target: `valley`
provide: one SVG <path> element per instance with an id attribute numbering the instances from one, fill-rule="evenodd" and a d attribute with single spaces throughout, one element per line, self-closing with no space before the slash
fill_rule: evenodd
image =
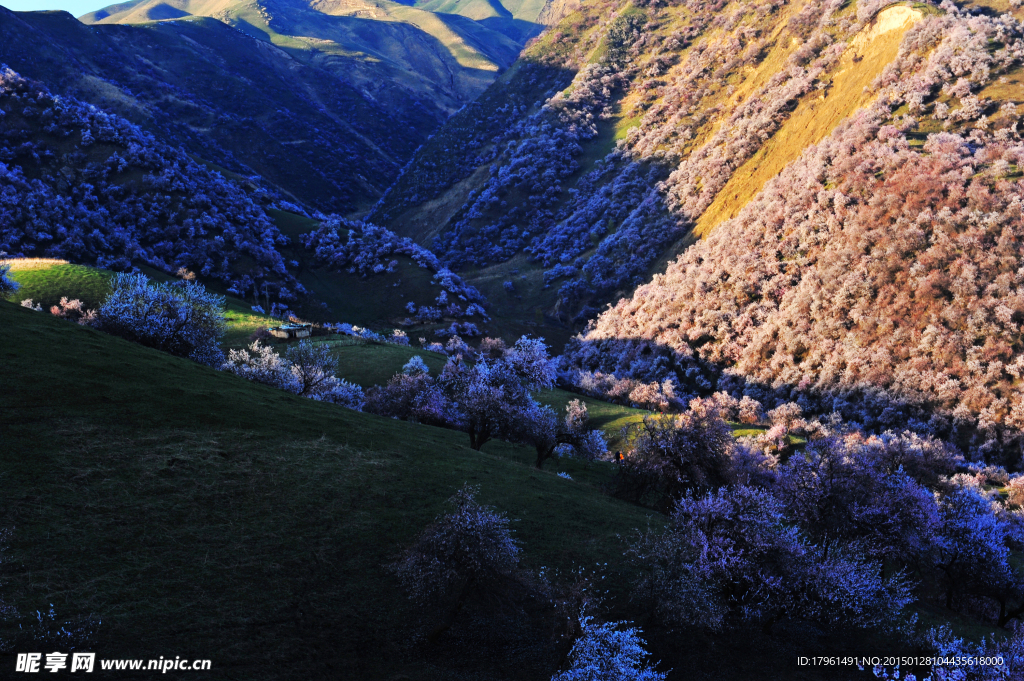
<path id="1" fill-rule="evenodd" d="M 1018 0 L 924 2 L 868 0 L 128 0 L 76 18 L 64 11 L 0 12 L 0 666 L 27 670 L 31 650 L 98 650 L 100 658 L 210 657 L 212 670 L 167 678 L 604 681 L 915 678 L 1002 681 L 1024 678 L 1024 89 L 1024 8 Z M 900 666 L 802 665 L 802 657 L 914 657 Z M 953 669 L 926 661 L 936 656 L 997 662 Z"/>

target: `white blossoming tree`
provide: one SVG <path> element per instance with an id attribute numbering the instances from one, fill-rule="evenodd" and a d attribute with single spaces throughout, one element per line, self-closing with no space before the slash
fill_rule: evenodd
<path id="1" fill-rule="evenodd" d="M 246 349 L 230 350 L 227 361 L 220 368 L 241 377 L 316 400 L 331 402 L 356 410 L 361 410 L 364 403 L 364 395 L 361 387 L 336 376 L 337 362 L 327 346 L 301 341 L 298 345 L 290 347 L 283 358 L 271 348 L 263 345 L 257 339 Z"/>
<path id="2" fill-rule="evenodd" d="M 499 595 L 517 582 L 521 549 L 510 528 L 510 521 L 504 514 L 476 502 L 477 487 L 465 485 L 449 501 L 450 511 L 437 517 L 434 522 L 421 533 L 415 542 L 390 568 L 414 601 L 437 608 L 442 614 L 442 621 L 431 631 L 430 638 L 434 640 L 450 627 L 469 598 Z"/>
<path id="3" fill-rule="evenodd" d="M 10 265 L 4 264 L 0 264 L 0 294 L 5 294 L 13 292 L 19 288 L 19 284 L 9 277 Z"/>
<path id="4" fill-rule="evenodd" d="M 212 366 L 219 366 L 223 361 L 223 354 L 218 343 L 224 333 L 225 325 L 222 314 L 224 297 L 208 292 L 199 282 L 185 281 L 170 283 L 154 283 L 142 274 L 118 273 L 112 278 L 112 291 L 98 312 L 98 326 L 105 331 L 135 342 Z"/>
<path id="5" fill-rule="evenodd" d="M 596 623 L 593 617 L 585 616 L 580 618 L 582 634 L 575 643 L 569 656 L 570 667 L 552 677 L 552 681 L 663 681 L 668 674 L 652 669 L 647 660 L 648 654 L 644 647 L 646 643 L 637 628 L 624 626 L 624 622 Z"/>

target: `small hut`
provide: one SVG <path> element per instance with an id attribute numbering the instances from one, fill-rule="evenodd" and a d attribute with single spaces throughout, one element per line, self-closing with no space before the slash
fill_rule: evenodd
<path id="1" fill-rule="evenodd" d="M 301 338 L 308 338 L 311 334 L 312 324 L 284 324 L 269 329 L 270 334 L 280 339 Z"/>

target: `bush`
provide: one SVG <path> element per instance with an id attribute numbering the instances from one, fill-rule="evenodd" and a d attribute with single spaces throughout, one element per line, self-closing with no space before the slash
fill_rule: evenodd
<path id="1" fill-rule="evenodd" d="M 290 363 L 279 356 L 272 348 L 262 345 L 259 340 L 255 340 L 247 349 L 229 351 L 227 362 L 222 365 L 221 369 L 246 379 L 291 392 L 298 392 L 298 384 L 291 370 Z"/>
<path id="2" fill-rule="evenodd" d="M 9 277 L 10 265 L 0 264 L 0 294 L 5 294 L 14 292 L 19 288 L 19 284 Z"/>
<path id="3" fill-rule="evenodd" d="M 409 367 L 419 357 L 414 357 L 406 366 L 411 371 L 397 374 L 384 386 L 374 386 L 366 394 L 366 411 L 382 416 L 432 425 L 454 428 L 460 427 L 460 415 L 455 407 L 440 389 L 435 380 L 425 371 L 419 371 Z"/>
<path id="4" fill-rule="evenodd" d="M 286 356 L 282 357 L 256 339 L 247 349 L 230 351 L 227 360 L 220 368 L 241 377 L 309 398 L 338 404 L 357 411 L 362 409 L 364 398 L 362 388 L 336 377 L 337 362 L 327 346 L 313 344 L 305 340 L 287 350 Z"/>
<path id="5" fill-rule="evenodd" d="M 705 490 L 719 487 L 729 482 L 731 463 L 730 455 L 735 445 L 731 430 L 721 417 L 713 400 L 696 399 L 691 401 L 689 411 L 680 415 L 651 415 L 645 417 L 638 430 L 633 433 L 633 448 L 621 463 L 617 484 L 620 495 L 638 501 L 653 493 L 656 497 L 653 501 L 658 504 L 670 503 L 685 490 L 692 489 Z"/>
<path id="6" fill-rule="evenodd" d="M 592 461 L 608 451 L 605 440 L 601 431 L 589 428 L 590 418 L 585 404 L 579 400 L 572 400 L 566 407 L 566 415 L 564 420 L 559 420 L 556 413 L 550 407 L 538 405 L 525 411 L 517 432 L 513 434 L 515 440 L 535 447 L 537 453 L 536 466 L 540 469 L 546 459 L 555 457 L 562 451 Z"/>
<path id="7" fill-rule="evenodd" d="M 337 367 L 337 360 L 331 352 L 330 347 L 324 344 L 316 344 L 303 340 L 296 345 L 290 346 L 284 356 L 290 364 L 290 370 L 296 381 L 296 394 L 313 399 L 339 404 L 359 411 L 363 404 L 363 392 L 361 387 L 336 377 Z"/>
<path id="8" fill-rule="evenodd" d="M 96 321 L 97 315 L 95 310 L 88 310 L 84 308 L 82 303 L 79 299 L 70 300 L 66 297 L 62 297 L 58 305 L 52 306 L 50 310 L 51 314 L 60 318 L 83 325 L 93 325 Z"/>
<path id="9" fill-rule="evenodd" d="M 429 368 L 420 355 L 416 355 L 409 360 L 402 368 L 402 373 L 408 375 L 429 374 Z"/>
<path id="10" fill-rule="evenodd" d="M 225 298 L 207 291 L 199 282 L 152 283 L 143 274 L 119 273 L 113 276 L 111 293 L 101 307 L 98 314 L 98 326 L 104 331 L 141 344 L 212 366 L 219 366 L 223 361 L 223 354 L 218 343 L 225 329 L 222 313 Z"/>
<path id="11" fill-rule="evenodd" d="M 853 543 L 827 550 L 809 541 L 784 513 L 784 505 L 768 491 L 738 485 L 699 497 L 689 494 L 677 503 L 669 529 L 661 535 L 645 535 L 629 549 L 645 569 L 637 593 L 665 621 L 700 625 L 714 629 L 744 621 L 760 622 L 767 632 L 774 623 L 783 619 L 811 620 L 819 625 L 892 629 L 905 606 L 913 599 L 901 573 L 883 577 L 880 562 L 865 558 Z"/>

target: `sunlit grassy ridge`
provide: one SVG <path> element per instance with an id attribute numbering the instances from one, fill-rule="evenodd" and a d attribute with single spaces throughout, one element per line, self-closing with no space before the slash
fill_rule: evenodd
<path id="1" fill-rule="evenodd" d="M 98 308 L 109 293 L 112 272 L 51 259 L 20 259 L 8 261 L 12 266 L 12 277 L 20 286 L 17 292 L 9 296 L 10 301 L 17 302 L 29 298 L 47 310 L 63 297 L 82 300 L 88 308 Z M 422 349 L 415 337 L 411 346 L 378 343 L 336 334 L 312 339 L 315 343 L 328 345 L 338 360 L 338 375 L 365 388 L 386 384 L 413 356 L 421 356 L 435 375 L 442 370 L 447 359 L 444 355 Z M 561 389 L 555 389 L 538 393 L 538 400 L 562 413 L 570 400 L 578 399 L 586 404 L 594 426 L 603 430 L 612 451 L 622 448 L 622 428 L 639 423 L 648 411 L 614 404 Z M 251 335 L 259 329 L 277 325 L 279 320 L 252 311 L 250 303 L 226 295 L 224 347 L 238 348 L 249 344 Z M 737 436 L 761 433 L 764 428 L 745 428 L 736 432 Z M 147 269 L 148 275 L 158 280 L 171 280 L 169 276 Z M 276 346 L 279 352 L 283 352 L 289 343 L 268 339 L 268 343 Z M 365 283 L 366 290 L 372 290 L 373 284 Z"/>
<path id="2" fill-rule="evenodd" d="M 97 309 L 110 293 L 110 282 L 114 272 L 97 268 L 73 264 L 60 260 L 36 258 L 28 258 L 7 261 L 11 266 L 11 278 L 19 284 L 19 289 L 7 298 L 16 303 L 30 298 L 35 305 L 41 305 L 45 311 L 65 297 L 82 301 L 86 308 Z M 237 346 L 246 344 L 250 335 L 259 328 L 276 325 L 278 321 L 268 316 L 255 313 L 251 310 L 251 304 L 231 296 L 225 296 L 226 305 L 224 316 L 226 323 L 225 346 Z M 174 278 L 150 268 L 143 268 L 144 274 L 158 281 L 167 281 Z"/>
<path id="3" fill-rule="evenodd" d="M 873 97 L 867 87 L 895 57 L 903 36 L 923 15 L 921 10 L 896 4 L 881 11 L 872 24 L 850 42 L 828 87 L 820 94 L 805 97 L 779 130 L 747 161 L 739 168 L 698 221 L 694 231 L 703 236 L 721 222 L 735 216 L 761 189 L 765 183 L 801 154 L 806 147 L 820 141 L 853 112 L 869 103 Z"/>

